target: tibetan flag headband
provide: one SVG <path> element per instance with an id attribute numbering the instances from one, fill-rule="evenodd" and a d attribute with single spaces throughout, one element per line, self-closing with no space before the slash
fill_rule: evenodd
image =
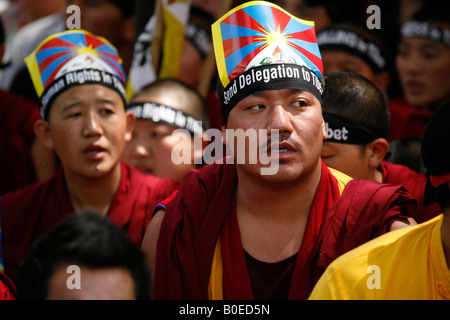
<path id="1" fill-rule="evenodd" d="M 47 119 L 50 107 L 58 95 L 75 85 L 92 84 L 101 84 L 118 92 L 125 102 L 125 76 L 117 50 L 105 39 L 94 35 L 84 30 L 70 30 L 49 36 L 25 60 L 36 91 L 41 103 L 40 109 L 42 119 Z"/>
<path id="2" fill-rule="evenodd" d="M 281 8 L 271 3 L 263 1 L 252 1 L 243 4 L 231 10 L 212 25 L 213 41 L 219 78 L 224 89 L 221 95 L 222 105 L 222 115 L 226 118 L 233 107 L 241 100 L 247 96 L 261 91 L 281 89 L 299 89 L 309 91 L 322 102 L 321 97 L 323 90 L 321 81 L 323 70 L 321 57 L 316 39 L 314 23 L 296 18 Z"/>

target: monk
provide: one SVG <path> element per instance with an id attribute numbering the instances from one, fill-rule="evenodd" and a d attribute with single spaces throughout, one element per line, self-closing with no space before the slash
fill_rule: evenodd
<path id="1" fill-rule="evenodd" d="M 154 274 L 154 299 L 306 299 L 319 276 L 329 262 L 328 258 L 341 253 L 329 243 L 323 243 L 324 234 L 328 233 L 340 241 L 340 247 L 351 248 L 399 226 L 407 225 L 406 217 L 414 213 L 416 203 L 403 189 L 370 181 L 358 182 L 341 173 L 327 168 L 319 157 L 326 133 L 321 109 L 322 79 L 322 66 L 315 36 L 313 23 L 295 18 L 275 5 L 265 2 L 250 2 L 233 9 L 213 24 L 214 44 L 219 75 L 221 75 L 224 142 L 233 147 L 233 164 L 229 158 L 188 173 L 173 200 L 166 203 L 165 209 L 159 210 L 150 223 L 142 244 Z M 228 134 L 240 130 L 249 133 L 255 131 L 264 133 L 256 143 L 257 155 L 265 154 L 278 165 L 276 172 L 267 173 L 268 166 L 261 155 L 255 163 L 238 161 L 241 152 L 249 156 L 252 152 L 252 138 L 241 151 L 236 136 Z M 351 201 L 337 211 L 332 209 L 341 197 Z M 257 37 L 247 37 L 253 30 L 259 35 L 267 33 L 266 43 Z M 245 51 L 254 40 L 255 53 Z M 346 237 L 341 238 L 339 231 L 347 228 Z M 324 249 L 327 257 L 318 263 Z M 307 43 L 315 45 L 303 47 L 296 44 Z"/>
<path id="2" fill-rule="evenodd" d="M 424 206 L 424 188 L 427 180 L 423 173 L 416 172 L 407 166 L 389 162 L 389 152 L 390 146 L 387 140 L 390 122 L 390 115 L 388 106 L 382 92 L 371 82 L 365 78 L 353 72 L 336 72 L 325 75 L 325 85 L 327 89 L 324 93 L 322 109 L 328 137 L 323 143 L 322 158 L 325 164 L 350 176 L 355 179 L 366 179 L 394 185 L 403 185 L 418 202 L 419 209 L 414 218 L 419 224 L 441 214 L 441 207 L 436 203 Z"/>
<path id="3" fill-rule="evenodd" d="M 140 245 L 154 208 L 157 203 L 171 194 L 179 186 L 176 182 L 146 175 L 120 161 L 125 142 L 130 140 L 135 118 L 131 113 L 125 111 L 125 78 L 117 51 L 110 43 L 83 30 L 71 30 L 48 37 L 26 60 L 40 101 L 41 118 L 35 122 L 35 133 L 44 146 L 56 153 L 61 163 L 60 167 L 54 176 L 47 180 L 2 196 L 0 210 L 3 241 L 3 253 L 5 272 L 13 281 L 17 282 L 19 265 L 34 242 L 50 232 L 68 216 L 91 209 L 111 219 L 127 234 L 136 245 Z"/>

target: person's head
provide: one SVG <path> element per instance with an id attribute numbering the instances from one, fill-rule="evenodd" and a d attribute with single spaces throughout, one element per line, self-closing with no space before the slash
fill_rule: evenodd
<path id="1" fill-rule="evenodd" d="M 207 128 L 207 121 L 206 106 L 203 99 L 195 89 L 176 79 L 159 79 L 142 88 L 131 100 L 127 109 L 133 112 L 137 120 L 134 127 L 131 141 L 126 144 L 123 154 L 123 160 L 132 166 L 137 168 L 147 174 L 173 179 L 179 181 L 191 170 L 196 168 L 197 164 L 201 164 L 203 149 L 203 143 L 199 146 L 195 146 L 195 140 L 202 141 L 203 128 Z M 172 157 L 188 157 L 181 163 Z M 173 156 L 172 151 L 176 152 Z"/>
<path id="2" fill-rule="evenodd" d="M 135 0 L 69 0 L 71 5 L 76 5 L 80 8 L 81 14 L 80 19 L 81 28 L 99 36 L 101 36 L 107 39 L 118 48 L 125 41 L 127 42 L 134 41 L 134 24 Z"/>
<path id="3" fill-rule="evenodd" d="M 352 72 L 336 72 L 325 76 L 325 89 L 323 97 L 323 114 L 328 138 L 323 142 L 322 157 L 325 164 L 342 172 L 356 179 L 365 179 L 376 180 L 376 171 L 380 163 L 385 158 L 390 146 L 385 138 L 389 129 L 390 117 L 389 110 L 383 95 L 374 84 L 364 77 Z"/>
<path id="4" fill-rule="evenodd" d="M 428 124 L 422 139 L 422 143 L 421 152 L 424 165 L 426 169 L 427 183 L 425 188 L 424 201 L 425 205 L 429 204 L 435 201 L 439 203 L 444 212 L 450 212 L 450 145 L 448 142 L 450 138 L 450 132 L 448 125 L 450 122 L 450 100 L 447 100 L 437 111 L 431 120 Z"/>
<path id="5" fill-rule="evenodd" d="M 406 166 L 415 171 L 421 173 L 425 173 L 425 168 L 423 164 L 421 153 L 421 147 L 422 141 L 421 137 L 407 137 L 405 138 L 399 139 L 389 142 L 389 152 L 390 156 L 386 160 L 386 161 Z"/>
<path id="6" fill-rule="evenodd" d="M 396 67 L 404 95 L 408 103 L 415 107 L 424 108 L 433 111 L 448 98 L 450 98 L 450 67 L 450 18 L 445 10 L 435 10 L 423 9 L 416 13 L 411 20 L 404 23 L 401 28 L 400 39 L 396 56 Z"/>
<path id="7" fill-rule="evenodd" d="M 116 50 L 105 39 L 97 37 L 83 30 L 72 30 L 56 34 L 44 40 L 26 60 L 35 88 L 41 103 L 41 119 L 35 123 L 35 133 L 45 146 L 56 153 L 66 174 L 70 173 L 89 178 L 100 177 L 117 169 L 125 143 L 130 139 L 135 118 L 131 113 L 125 111 L 125 77 Z"/>
<path id="8" fill-rule="evenodd" d="M 62 12 L 65 7 L 67 3 L 67 0 L 16 0 L 20 10 L 22 17 L 26 23 L 29 23 L 44 17 L 57 13 Z"/>
<path id="9" fill-rule="evenodd" d="M 48 234 L 37 241 L 30 250 L 21 265 L 17 288 L 19 300 L 116 300 L 147 300 L 151 298 L 151 283 L 150 272 L 143 253 L 112 221 L 91 210 L 71 216 Z"/>
<path id="10" fill-rule="evenodd" d="M 118 50 L 123 60 L 123 66 L 127 74 L 130 67 L 133 53 L 135 37 L 135 12 L 136 0 L 69 0 L 71 5 L 77 5 L 80 9 L 80 22 L 81 28 L 94 34 L 105 38 L 113 44 Z"/>
<path id="11" fill-rule="evenodd" d="M 348 71 L 352 71 L 365 77 L 374 83 L 379 88 L 381 92 L 386 93 L 390 81 L 390 77 L 387 71 L 386 50 L 380 38 L 374 33 L 355 25 L 345 24 L 336 24 L 325 29 L 317 34 L 317 39 L 322 56 L 324 69 L 324 74 L 335 72 Z"/>
<path id="12" fill-rule="evenodd" d="M 325 133 L 321 111 L 322 77 L 322 63 L 315 37 L 314 24 L 308 21 L 297 19 L 280 8 L 267 2 L 245 3 L 234 9 L 213 24 L 213 35 L 216 58 L 222 89 L 219 95 L 222 100 L 224 142 L 230 146 L 238 165 L 238 172 L 244 172 L 249 175 L 260 174 L 263 163 L 260 154 L 265 153 L 279 163 L 278 171 L 265 177 L 271 181 L 297 181 L 301 175 L 319 166 L 320 152 Z M 244 148 L 240 148 L 240 142 L 246 135 L 250 137 Z M 245 163 L 239 164 L 240 153 L 245 155 Z M 251 156 L 257 156 L 256 164 L 251 163 Z"/>
<path id="13" fill-rule="evenodd" d="M 203 71 L 206 60 L 207 57 L 212 48 L 211 31 L 211 25 L 214 21 L 214 19 L 211 15 L 200 8 L 192 5 L 190 12 L 190 17 L 185 27 L 185 40 L 183 46 L 183 53 L 180 62 L 180 69 L 178 78 L 185 83 L 193 87 L 198 89 L 204 75 Z"/>

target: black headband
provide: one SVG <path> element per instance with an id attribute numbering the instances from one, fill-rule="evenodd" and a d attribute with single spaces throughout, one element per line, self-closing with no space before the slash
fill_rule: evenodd
<path id="1" fill-rule="evenodd" d="M 380 48 L 375 44 L 366 38 L 363 37 L 354 32 L 338 28 L 330 28 L 319 33 L 317 37 L 317 42 L 322 53 L 325 50 L 337 50 L 344 51 L 357 56 L 367 63 L 376 73 L 378 73 L 384 70 L 386 66 L 386 60 L 381 52 Z"/>
<path id="2" fill-rule="evenodd" d="M 364 145 L 369 143 L 383 136 L 378 133 L 376 128 L 370 126 L 353 119 L 336 114 L 325 112 L 323 112 L 323 116 L 328 137 L 325 141 L 330 142 Z"/>
<path id="3" fill-rule="evenodd" d="M 126 93 L 124 83 L 116 76 L 103 70 L 93 69 L 82 69 L 80 70 L 76 70 L 66 73 L 62 76 L 54 80 L 44 91 L 40 98 L 40 111 L 42 119 L 47 120 L 50 107 L 56 98 L 62 93 L 73 86 L 89 84 L 100 84 L 118 92 L 126 106 Z"/>
<path id="4" fill-rule="evenodd" d="M 182 129 L 186 129 L 191 134 L 196 134 L 204 132 L 204 129 L 201 123 L 201 121 L 190 115 L 180 110 L 175 109 L 165 105 L 152 102 L 144 102 L 140 103 L 133 103 L 127 106 L 127 110 L 132 111 L 136 118 L 146 120 L 151 120 L 155 122 L 159 122 L 173 126 Z"/>
<path id="5" fill-rule="evenodd" d="M 185 27 L 185 36 L 188 41 L 190 41 L 199 52 L 203 59 L 206 57 L 210 51 L 212 47 L 212 42 L 211 37 L 208 32 L 196 24 L 192 21 L 188 21 Z"/>
<path id="6" fill-rule="evenodd" d="M 444 29 L 429 23 L 420 21 L 408 21 L 403 24 L 400 33 L 402 37 L 415 37 L 424 38 L 439 42 L 448 47 L 450 47 L 450 30 Z"/>
<path id="7" fill-rule="evenodd" d="M 239 101 L 252 94 L 263 91 L 283 89 L 298 89 L 307 91 L 311 93 L 322 103 L 322 95 L 323 91 L 322 84 L 318 76 L 307 67 L 295 64 L 268 64 L 251 68 L 242 73 L 231 81 L 224 90 L 221 98 L 222 102 L 222 107 L 221 111 L 224 119 L 228 118 L 228 114 L 236 105 Z"/>

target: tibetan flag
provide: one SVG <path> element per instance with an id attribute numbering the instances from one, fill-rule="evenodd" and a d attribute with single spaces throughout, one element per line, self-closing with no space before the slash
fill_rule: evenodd
<path id="1" fill-rule="evenodd" d="M 51 36 L 44 40 L 25 60 L 38 96 L 41 97 L 45 89 L 54 81 L 65 74 L 74 70 L 91 69 L 103 70 L 115 76 L 125 83 L 125 75 L 121 64 L 122 62 L 115 47 L 104 38 L 95 36 L 87 31 L 83 30 L 69 30 Z"/>
<path id="2" fill-rule="evenodd" d="M 297 18 L 281 8 L 271 3 L 263 1 L 251 1 L 232 9 L 212 25 L 214 47 L 218 72 L 222 84 L 225 88 L 233 79 L 252 67 L 274 64 L 294 64 L 308 67 L 321 80 L 323 71 L 322 61 L 315 34 L 314 22 Z"/>

